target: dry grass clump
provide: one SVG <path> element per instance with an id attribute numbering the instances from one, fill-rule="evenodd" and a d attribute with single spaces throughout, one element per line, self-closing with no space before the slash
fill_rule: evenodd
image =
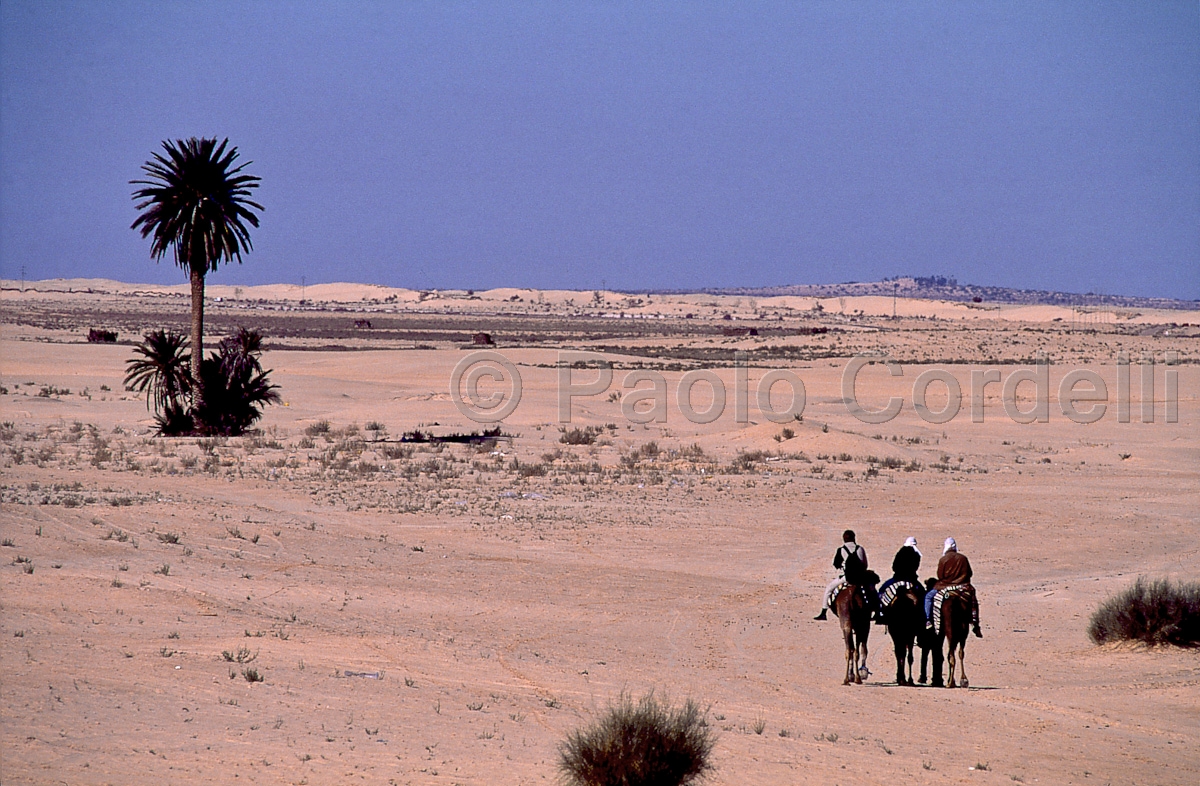
<path id="1" fill-rule="evenodd" d="M 668 702 L 659 702 L 651 692 L 636 703 L 625 693 L 589 728 L 573 732 L 561 746 L 559 768 L 568 782 L 580 786 L 680 786 L 698 781 L 711 769 L 710 759 L 716 736 L 707 724 L 704 712 L 690 699 L 680 708 L 672 708 Z"/>
<path id="2" fill-rule="evenodd" d="M 731 463 L 728 469 L 730 474 L 742 474 L 755 471 L 757 465 L 765 462 L 772 455 L 766 451 L 758 450 L 751 450 L 749 451 L 739 451 L 737 455 Z"/>
<path id="3" fill-rule="evenodd" d="M 1140 641 L 1150 645 L 1200 646 L 1200 583 L 1173 583 L 1166 579 L 1149 582 L 1139 577 L 1132 586 L 1105 601 L 1092 615 L 1087 633 L 1096 644 L 1117 641 Z"/>

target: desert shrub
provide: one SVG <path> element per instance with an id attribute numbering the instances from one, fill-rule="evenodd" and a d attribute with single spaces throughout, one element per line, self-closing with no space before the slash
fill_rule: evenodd
<path id="1" fill-rule="evenodd" d="M 577 445 L 590 445 L 594 444 L 597 438 L 603 431 L 600 427 L 592 426 L 588 426 L 583 428 L 563 429 L 561 433 L 560 442 L 564 444 Z"/>
<path id="2" fill-rule="evenodd" d="M 308 437 L 313 437 L 329 433 L 330 431 L 330 422 L 327 420 L 320 420 L 305 427 L 304 432 Z"/>
<path id="3" fill-rule="evenodd" d="M 706 722 L 705 713 L 690 699 L 677 709 L 659 701 L 651 692 L 635 704 L 626 693 L 589 727 L 573 732 L 561 746 L 559 768 L 568 782 L 580 786 L 681 786 L 697 781 L 711 769 L 710 758 L 716 735 Z"/>
<path id="4" fill-rule="evenodd" d="M 1147 581 L 1140 576 L 1132 586 L 1103 602 L 1093 614 L 1088 627 L 1088 635 L 1097 644 L 1122 640 L 1139 641 L 1152 645 L 1200 646 L 1200 583 L 1173 583 L 1168 580 Z"/>
<path id="5" fill-rule="evenodd" d="M 740 451 L 731 463 L 730 470 L 732 474 L 743 474 L 741 473 L 752 471 L 756 464 L 766 461 L 769 456 L 767 452 L 759 450 L 752 450 L 750 451 Z"/>
<path id="6" fill-rule="evenodd" d="M 118 333 L 104 329 L 91 328 L 87 337 L 88 343 L 114 343 L 117 341 Z"/>
<path id="7" fill-rule="evenodd" d="M 546 465 L 541 463 L 535 464 L 524 463 L 519 465 L 517 469 L 519 476 L 524 478 L 545 476 L 547 473 Z"/>
<path id="8" fill-rule="evenodd" d="M 383 456 L 388 459 L 409 459 L 413 454 L 414 450 L 411 446 L 395 445 L 385 445 L 382 449 Z"/>

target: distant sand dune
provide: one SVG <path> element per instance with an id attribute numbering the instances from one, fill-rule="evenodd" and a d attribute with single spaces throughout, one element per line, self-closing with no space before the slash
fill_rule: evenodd
<path id="1" fill-rule="evenodd" d="M 423 291 L 366 284 L 340 282 L 308 285 L 280 284 L 249 286 L 210 284 L 205 288 L 208 299 L 223 302 L 264 302 L 296 307 L 302 299 L 313 305 L 356 306 L 369 311 L 378 308 L 464 313 L 583 311 L 619 318 L 679 318 L 692 314 L 699 318 L 729 315 L 730 320 L 775 319 L 818 313 L 828 316 L 892 316 L 952 320 L 1002 320 L 1008 322 L 1064 322 L 1146 324 L 1200 324 L 1200 309 L 1190 310 L 981 303 L 871 295 L 836 297 L 809 297 L 790 295 L 757 298 L 748 296 L 699 293 L 675 294 L 633 294 L 610 291 L 501 288 L 486 290 L 445 290 Z M 103 279 L 57 279 L 23 282 L 0 279 L 0 300 L 67 298 L 83 294 L 99 297 L 189 297 L 189 286 L 127 283 Z"/>

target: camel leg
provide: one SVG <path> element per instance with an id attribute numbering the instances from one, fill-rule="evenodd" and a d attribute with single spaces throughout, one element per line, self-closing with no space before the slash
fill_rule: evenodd
<path id="1" fill-rule="evenodd" d="M 906 648 L 907 666 L 907 677 L 906 684 L 910 686 L 914 685 L 913 675 L 912 677 L 914 658 L 914 654 L 913 650 L 914 646 L 911 642 Z"/>
<path id="2" fill-rule="evenodd" d="M 856 650 L 854 646 L 851 634 L 845 630 L 844 632 L 846 651 L 846 673 L 843 685 L 850 685 L 853 677 L 856 672 Z"/>
<path id="3" fill-rule="evenodd" d="M 855 672 L 855 680 L 856 684 L 862 684 L 862 669 L 866 667 L 868 650 L 865 636 L 859 645 L 859 649 Z"/>
<path id="4" fill-rule="evenodd" d="M 959 643 L 958 650 L 958 660 L 961 678 L 960 683 L 961 687 L 965 688 L 969 687 L 969 684 L 967 676 L 965 672 L 965 641 Z"/>
<path id="5" fill-rule="evenodd" d="M 956 682 L 956 664 L 958 660 L 956 656 L 956 645 L 951 641 L 948 649 L 949 673 L 947 687 L 952 689 L 957 687 Z"/>
<path id="6" fill-rule="evenodd" d="M 897 685 L 903 685 L 905 682 L 905 668 L 904 663 L 906 648 L 903 642 L 894 638 L 893 641 L 895 654 L 897 665 Z"/>
<path id="7" fill-rule="evenodd" d="M 933 676 L 931 684 L 935 687 L 944 687 L 943 674 L 944 664 L 943 641 L 939 639 L 932 649 L 933 667 Z"/>

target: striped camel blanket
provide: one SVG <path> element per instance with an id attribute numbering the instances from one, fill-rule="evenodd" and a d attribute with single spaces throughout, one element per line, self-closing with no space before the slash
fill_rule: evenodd
<path id="1" fill-rule="evenodd" d="M 843 589 L 850 585 L 846 581 L 841 581 L 834 586 L 825 599 L 825 605 L 827 608 L 834 609 L 836 599 Z"/>
<path id="2" fill-rule="evenodd" d="M 941 611 L 944 599 L 953 594 L 965 597 L 971 602 L 973 620 L 977 625 L 977 620 L 974 619 L 975 609 L 973 585 L 968 584 L 958 584 L 939 589 L 934 596 L 932 608 L 932 619 L 928 622 L 927 627 L 932 629 L 940 636 L 942 632 L 942 616 Z"/>
<path id="3" fill-rule="evenodd" d="M 923 587 L 910 581 L 897 581 L 883 588 L 880 594 L 880 600 L 881 606 L 885 608 L 890 606 L 897 596 L 903 591 L 910 588 L 916 592 L 918 597 L 923 599 L 925 592 Z"/>

